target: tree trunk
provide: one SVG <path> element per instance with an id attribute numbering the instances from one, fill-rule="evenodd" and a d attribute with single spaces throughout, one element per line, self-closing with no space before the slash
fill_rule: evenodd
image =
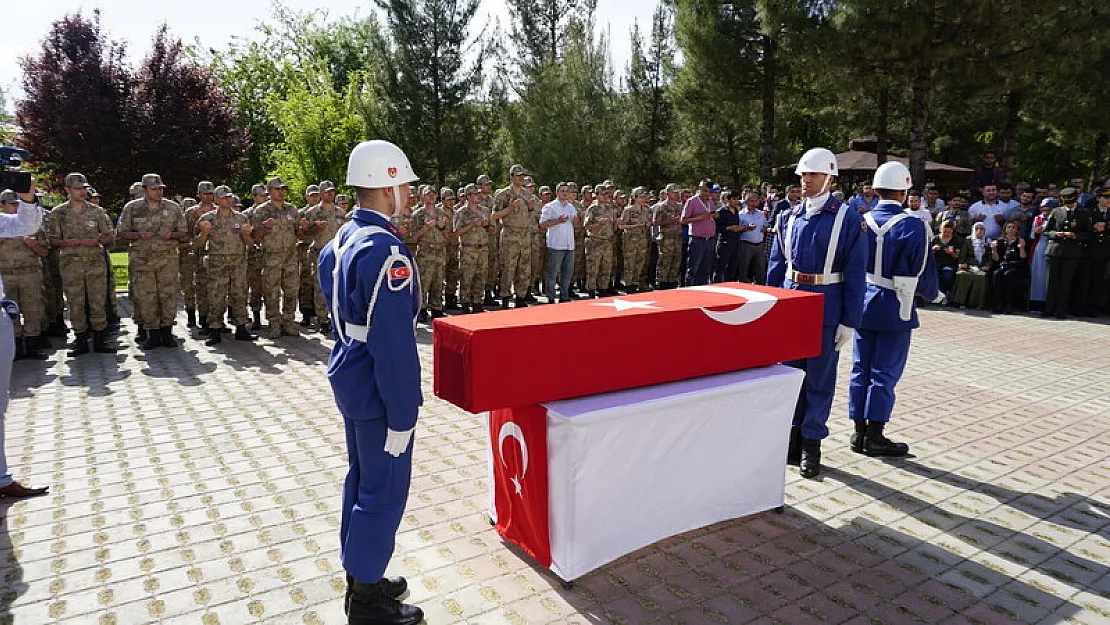
<path id="1" fill-rule="evenodd" d="M 768 181 L 772 179 L 774 164 L 775 110 L 775 85 L 777 77 L 777 41 L 767 35 L 763 35 L 762 40 L 764 53 L 763 62 L 762 107 L 762 119 L 760 137 L 759 170 L 760 181 Z"/>
<path id="2" fill-rule="evenodd" d="M 882 81 L 878 97 L 878 116 L 876 134 L 876 148 L 877 166 L 886 162 L 888 158 L 889 103 L 890 87 L 888 81 Z"/>
<path id="3" fill-rule="evenodd" d="M 1100 132 L 1095 141 L 1093 163 L 1090 184 L 1088 188 L 1093 189 L 1101 186 L 1105 179 L 1108 147 L 1110 147 L 1110 134 L 1106 131 Z"/>
<path id="4" fill-rule="evenodd" d="M 1011 89 L 1006 95 L 1007 105 L 1006 117 L 1002 140 L 1003 138 L 1002 156 L 1000 165 L 1004 170 L 1007 180 L 1011 176 L 1016 157 L 1018 128 L 1020 121 L 1020 113 L 1023 99 L 1022 94 L 1018 89 Z"/>
<path id="5" fill-rule="evenodd" d="M 921 189 L 926 181 L 927 135 L 931 91 L 933 87 L 932 62 L 931 55 L 922 57 L 915 72 L 913 84 L 913 101 L 911 114 L 910 135 L 910 151 L 909 166 L 914 186 Z"/>

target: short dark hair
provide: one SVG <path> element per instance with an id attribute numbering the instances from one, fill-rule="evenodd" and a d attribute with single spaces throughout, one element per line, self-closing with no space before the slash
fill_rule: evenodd
<path id="1" fill-rule="evenodd" d="M 899 193 L 906 192 L 906 190 L 894 190 L 890 189 L 874 188 L 874 190 L 879 197 L 884 200 L 896 200 Z"/>

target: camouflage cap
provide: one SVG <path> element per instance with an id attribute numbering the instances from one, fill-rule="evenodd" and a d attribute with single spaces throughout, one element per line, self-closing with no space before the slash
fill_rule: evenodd
<path id="1" fill-rule="evenodd" d="M 586 184 L 588 185 L 583 185 L 581 188 L 581 192 L 584 193 L 591 193 L 595 192 L 593 186 Z"/>
<path id="2" fill-rule="evenodd" d="M 1065 203 L 1070 203 L 1078 200 L 1078 192 L 1076 188 L 1068 186 L 1062 189 L 1059 195 L 1061 200 Z"/>
<path id="3" fill-rule="evenodd" d="M 319 190 L 321 193 L 329 191 L 334 191 L 336 188 L 335 184 L 332 181 L 326 180 L 319 182 Z"/>
<path id="4" fill-rule="evenodd" d="M 164 188 L 165 186 L 159 174 L 144 174 L 141 181 L 143 188 Z"/>
<path id="5" fill-rule="evenodd" d="M 680 191 L 676 184 L 672 183 L 668 183 L 664 189 L 664 192 L 669 193 L 676 193 Z"/>
<path id="6" fill-rule="evenodd" d="M 478 176 L 476 180 L 476 184 L 491 184 L 492 182 L 491 178 L 487 174 L 483 174 Z"/>
<path id="7" fill-rule="evenodd" d="M 183 209 L 187 209 L 198 204 L 197 200 L 191 197 L 187 197 L 183 199 L 183 200 L 181 205 Z"/>
<path id="8" fill-rule="evenodd" d="M 237 195 L 232 194 L 234 195 L 231 196 L 233 200 L 233 206 L 237 207 L 241 207 L 242 203 L 241 198 Z"/>
<path id="9" fill-rule="evenodd" d="M 214 188 L 213 192 L 216 198 L 222 198 L 234 196 L 229 186 L 225 185 L 220 185 Z"/>
<path id="10" fill-rule="evenodd" d="M 129 194 L 134 195 L 141 194 L 143 187 L 141 182 L 133 182 L 129 189 Z"/>
<path id="11" fill-rule="evenodd" d="M 610 188 L 614 188 L 615 186 L 614 182 L 610 179 L 605 179 L 601 184 L 601 186 L 609 187 Z"/>
<path id="12" fill-rule="evenodd" d="M 319 194 L 320 190 L 319 186 L 315 184 L 307 186 L 305 193 L 306 196 L 314 194 Z"/>
<path id="13" fill-rule="evenodd" d="M 527 172 L 524 167 L 520 164 L 513 164 L 509 169 L 509 176 L 523 175 L 527 175 Z"/>
<path id="14" fill-rule="evenodd" d="M 345 194 L 340 194 L 336 196 L 335 202 L 338 204 L 349 203 L 349 197 Z"/>
<path id="15" fill-rule="evenodd" d="M 571 192 L 578 192 L 579 188 L 576 182 L 570 181 L 568 181 L 564 183 L 568 187 Z"/>
<path id="16" fill-rule="evenodd" d="M 622 190 L 617 190 L 615 194 L 615 198 L 627 198 L 627 194 Z"/>
<path id="17" fill-rule="evenodd" d="M 552 192 L 550 187 L 546 185 L 542 186 L 539 186 L 538 193 L 542 195 L 545 194 L 550 193 Z"/>
<path id="18" fill-rule="evenodd" d="M 96 189 L 90 186 L 86 186 L 87 192 L 87 196 L 95 198 L 101 196 Z"/>
<path id="19" fill-rule="evenodd" d="M 282 178 L 276 176 L 271 178 L 267 181 L 266 186 L 267 190 L 278 188 L 287 188 L 286 184 Z"/>
<path id="20" fill-rule="evenodd" d="M 647 191 L 644 187 L 641 186 L 633 188 L 631 192 L 631 197 L 634 199 L 643 196 L 647 195 Z"/>
<path id="21" fill-rule="evenodd" d="M 82 173 L 71 173 L 66 175 L 64 183 L 65 187 L 70 188 L 81 188 L 87 186 L 87 179 Z"/>
<path id="22" fill-rule="evenodd" d="M 196 193 L 199 195 L 209 193 L 214 193 L 215 186 L 212 182 L 208 181 L 202 181 L 198 183 Z"/>
<path id="23" fill-rule="evenodd" d="M 456 197 L 455 192 L 449 187 L 443 187 L 440 191 L 440 197 L 443 199 L 455 199 Z"/>
<path id="24" fill-rule="evenodd" d="M 523 185 L 525 187 L 534 187 L 535 185 L 534 181 L 533 180 L 530 176 L 526 176 Z"/>
<path id="25" fill-rule="evenodd" d="M 430 193 L 439 195 L 437 189 L 432 185 L 424 185 L 421 190 L 421 197 Z"/>
<path id="26" fill-rule="evenodd" d="M 18 194 L 14 191 L 10 189 L 4 189 L 0 194 L 0 203 L 14 203 L 19 201 Z"/>
<path id="27" fill-rule="evenodd" d="M 478 189 L 476 183 L 471 183 L 464 186 L 463 194 L 468 196 L 474 194 L 478 194 Z"/>

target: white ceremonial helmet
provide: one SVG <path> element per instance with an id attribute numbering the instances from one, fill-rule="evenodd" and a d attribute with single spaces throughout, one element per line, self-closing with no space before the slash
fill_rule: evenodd
<path id="1" fill-rule="evenodd" d="M 796 167 L 795 174 L 800 175 L 803 173 L 820 173 L 834 176 L 838 176 L 838 166 L 835 155 L 829 150 L 824 148 L 812 148 L 803 154 Z"/>
<path id="2" fill-rule="evenodd" d="M 900 191 L 912 188 L 912 177 L 907 167 L 899 161 L 891 161 L 883 164 L 878 167 L 875 172 L 872 186 L 877 189 L 883 189 Z"/>
<path id="3" fill-rule="evenodd" d="M 400 148 L 390 142 L 382 140 L 363 141 L 354 147 L 349 157 L 346 183 L 351 186 L 371 189 L 392 188 L 394 192 L 395 207 L 401 207 L 400 186 L 420 179 L 414 172 L 407 156 Z"/>

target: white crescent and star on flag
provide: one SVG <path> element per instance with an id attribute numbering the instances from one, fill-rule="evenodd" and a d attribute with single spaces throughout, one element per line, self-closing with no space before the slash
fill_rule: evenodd
<path id="1" fill-rule="evenodd" d="M 528 450 L 522 429 L 515 423 L 510 421 L 503 424 L 499 430 L 498 441 L 498 451 L 502 464 L 507 468 L 509 468 L 505 460 L 503 447 L 504 443 L 507 438 L 515 438 L 518 442 L 521 450 L 522 464 L 520 475 L 515 475 L 509 480 L 512 482 L 515 492 L 518 496 L 522 496 L 522 481 L 526 474 L 528 469 Z"/>
<path id="2" fill-rule="evenodd" d="M 743 304 L 730 310 L 722 311 L 714 311 L 703 307 L 699 309 L 709 318 L 724 325 L 737 326 L 753 322 L 768 313 L 779 300 L 775 295 L 756 290 L 718 285 L 702 285 L 688 288 L 694 290 L 738 297 L 747 301 Z M 649 310 L 661 310 L 658 300 L 639 300 L 614 298 L 608 301 L 590 302 L 591 306 L 610 307 L 619 312 L 636 309 Z"/>

